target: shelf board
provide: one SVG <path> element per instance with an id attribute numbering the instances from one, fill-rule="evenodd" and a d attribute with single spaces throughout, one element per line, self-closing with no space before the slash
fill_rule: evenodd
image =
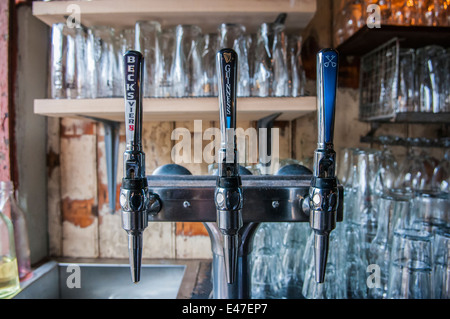
<path id="1" fill-rule="evenodd" d="M 248 32 L 254 32 L 261 23 L 274 21 L 279 13 L 287 13 L 286 30 L 304 28 L 312 18 L 316 10 L 316 0 L 299 0 L 295 1 L 287 0 L 229 0 L 225 1 L 215 0 L 155 0 L 151 1 L 145 0 L 129 0 L 125 1 L 115 0 L 95 0 L 93 1 L 33 1 L 33 15 L 49 25 L 59 22 L 64 22 L 72 12 L 70 5 L 78 6 L 80 14 L 80 22 L 87 27 L 95 25 L 106 25 L 116 27 L 131 27 L 139 20 L 155 20 L 160 22 L 163 27 L 180 24 L 195 24 L 202 27 L 203 32 L 216 32 L 219 23 L 240 23 L 246 26 Z"/>
<path id="2" fill-rule="evenodd" d="M 356 32 L 350 37 L 337 47 L 338 52 L 342 55 L 362 56 L 370 52 L 395 37 L 399 38 L 401 47 L 410 48 L 417 48 L 429 45 L 440 45 L 446 47 L 450 47 L 450 27 L 418 26 L 381 25 L 380 29 L 374 28 L 371 29 L 366 26 L 363 27 Z"/>
<path id="3" fill-rule="evenodd" d="M 367 122 L 390 123 L 399 123 L 422 124 L 446 124 L 450 123 L 450 112 L 433 113 L 431 112 L 405 112 L 401 113 L 398 113 L 393 116 L 387 117 L 383 117 L 367 119 L 361 121 Z"/>
<path id="4" fill-rule="evenodd" d="M 214 97 L 207 97 L 203 98 L 146 98 L 143 102 L 144 121 L 180 121 L 203 120 L 215 121 L 219 119 L 218 98 Z M 102 99 L 35 99 L 34 104 L 34 114 L 56 117 L 66 117 L 75 118 L 90 117 L 121 122 L 124 122 L 124 98 L 104 98 Z M 316 96 L 303 97 L 259 98 L 255 97 L 237 98 L 237 121 L 255 121 L 278 112 L 282 113 L 278 120 L 290 121 L 309 113 L 316 111 Z"/>

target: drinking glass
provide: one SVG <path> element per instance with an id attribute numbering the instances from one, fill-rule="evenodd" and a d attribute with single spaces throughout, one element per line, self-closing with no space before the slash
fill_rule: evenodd
<path id="1" fill-rule="evenodd" d="M 439 97 L 440 101 L 439 102 L 440 109 L 438 110 L 441 112 L 450 112 L 450 49 L 448 49 L 435 59 L 437 59 L 436 63 L 439 67 L 437 71 L 438 75 Z"/>
<path id="2" fill-rule="evenodd" d="M 253 81 L 253 95 L 260 97 L 276 96 L 280 97 L 289 95 L 289 77 L 286 60 L 286 49 L 284 29 L 284 24 L 276 23 L 263 23 L 258 29 L 256 46 L 255 51 L 255 59 Z"/>
<path id="3" fill-rule="evenodd" d="M 395 181 L 398 175 L 398 164 L 393 154 L 391 149 L 384 144 L 383 150 L 379 153 L 378 160 L 378 168 L 376 172 L 374 184 L 374 193 L 378 196 L 388 193 L 394 188 Z M 380 141 L 389 143 L 393 138 L 385 136 L 383 137 L 380 136 Z"/>
<path id="4" fill-rule="evenodd" d="M 289 95 L 293 97 L 297 97 L 305 95 L 305 87 L 306 77 L 305 72 L 302 61 L 301 53 L 302 37 L 295 35 L 291 35 L 288 37 L 287 52 L 287 67 L 289 75 Z"/>
<path id="5" fill-rule="evenodd" d="M 432 178 L 431 183 L 432 191 L 437 192 L 441 192 L 445 193 L 450 194 L 450 149 L 446 151 L 444 156 L 437 166 L 434 169 Z"/>
<path id="6" fill-rule="evenodd" d="M 65 57 L 65 79 L 66 97 L 72 99 L 86 98 L 85 84 L 86 85 L 85 79 L 86 75 L 85 68 L 86 55 L 85 48 L 85 30 L 81 28 L 64 28 L 67 32 L 66 41 L 67 39 L 67 49 Z"/>
<path id="7" fill-rule="evenodd" d="M 368 254 L 369 245 L 375 236 L 377 224 L 377 214 L 374 200 L 375 198 L 375 187 L 374 183 L 378 164 L 377 159 L 379 152 L 372 149 L 361 150 L 354 152 L 354 162 L 356 165 L 353 178 L 354 200 L 352 209 L 353 213 L 352 220 L 361 226 L 362 234 L 362 242 L 365 253 Z"/>
<path id="8" fill-rule="evenodd" d="M 445 226 L 448 218 L 448 214 L 450 214 L 450 202 L 448 194 L 428 192 L 422 192 L 420 193 L 416 193 L 412 200 L 412 210 L 411 223 L 410 227 L 416 229 L 423 229 L 431 232 L 438 228 Z"/>
<path id="9" fill-rule="evenodd" d="M 396 108 L 396 112 L 409 112 L 418 111 L 416 108 L 416 98 L 415 75 L 415 68 L 416 64 L 415 59 L 415 49 L 400 49 L 399 56 L 399 72 L 398 91 L 398 95 Z"/>
<path id="10" fill-rule="evenodd" d="M 115 58 L 114 75 L 113 96 L 120 97 L 124 95 L 124 89 L 123 80 L 124 76 L 123 63 L 123 55 L 129 50 L 134 50 L 135 34 L 135 29 L 134 28 L 130 29 L 124 29 L 120 31 L 116 30 L 114 40 L 114 50 Z"/>
<path id="11" fill-rule="evenodd" d="M 219 48 L 232 48 L 238 55 L 238 71 L 237 80 L 238 78 L 237 96 L 242 97 L 246 97 L 250 96 L 250 79 L 248 55 L 247 38 L 245 35 L 247 29 L 242 24 L 228 23 L 223 23 L 218 27 L 219 39 Z"/>
<path id="12" fill-rule="evenodd" d="M 162 76 L 163 64 L 160 46 L 161 26 L 159 22 L 153 21 L 137 21 L 135 25 L 135 48 L 142 53 L 144 58 L 143 91 L 144 97 L 158 97 L 162 96 L 160 88 L 160 83 Z"/>
<path id="13" fill-rule="evenodd" d="M 392 222 L 395 214 L 396 204 L 396 199 L 392 196 L 384 194 L 377 200 L 378 222 L 377 233 L 370 245 L 370 251 L 369 264 L 377 264 L 380 268 L 380 280 L 381 288 L 375 287 L 368 290 L 371 297 L 378 299 L 386 298 L 387 294 L 388 275 L 390 258 L 391 244 L 390 237 L 392 230 L 393 223 Z"/>
<path id="14" fill-rule="evenodd" d="M 433 247 L 433 267 L 432 271 L 433 287 L 433 298 L 440 299 L 450 299 L 450 263 L 449 265 L 450 257 L 450 233 L 448 228 L 446 229 L 440 229 L 436 232 L 434 236 Z"/>
<path id="15" fill-rule="evenodd" d="M 64 33 L 66 27 L 66 23 L 57 23 L 52 25 L 51 38 L 51 45 L 49 78 L 50 82 L 50 98 L 55 99 L 66 98 L 65 92 L 64 75 L 65 77 L 64 70 L 65 67 L 64 62 L 64 53 L 66 49 L 67 42 Z"/>
<path id="16" fill-rule="evenodd" d="M 251 280 L 252 284 L 251 295 L 252 299 L 280 299 L 282 296 L 281 273 L 280 247 L 282 241 L 278 226 L 273 223 L 262 223 L 259 227 L 255 235 L 253 244 Z"/>
<path id="17" fill-rule="evenodd" d="M 97 54 L 97 63 L 95 67 L 97 71 L 97 92 L 96 96 L 100 98 L 112 97 L 114 93 L 114 73 L 116 65 L 115 61 L 116 57 L 114 51 L 114 30 L 105 26 L 98 26 L 93 29 L 95 40 L 95 51 Z"/>
<path id="18" fill-rule="evenodd" d="M 340 233 L 341 228 L 338 226 L 330 235 L 330 245 L 326 269 L 325 282 L 320 284 L 316 282 L 315 275 L 314 252 L 308 250 L 308 256 L 305 257 L 308 259 L 308 267 L 306 271 L 302 291 L 303 296 L 308 299 L 344 299 L 346 296 L 346 275 L 343 271 L 343 258 L 341 246 Z"/>
<path id="19" fill-rule="evenodd" d="M 428 299 L 432 297 L 431 264 L 432 266 L 432 236 L 428 232 L 410 229 L 404 229 L 395 231 L 394 236 L 391 256 L 391 261 L 389 273 L 388 294 L 388 299 Z"/>
<path id="20" fill-rule="evenodd" d="M 219 49 L 219 38 L 217 34 L 210 33 L 203 36 L 203 47 L 202 54 L 204 78 L 204 84 L 205 82 L 204 91 L 204 96 L 218 96 L 218 81 L 216 69 L 216 54 Z"/>
<path id="21" fill-rule="evenodd" d="M 174 95 L 173 90 L 173 80 L 172 69 L 174 61 L 176 41 L 175 40 L 175 28 L 171 27 L 162 30 L 160 43 L 161 45 L 161 50 L 163 67 L 163 71 L 161 75 L 160 88 L 160 97 L 170 97 Z"/>
<path id="22" fill-rule="evenodd" d="M 399 173 L 397 178 L 395 182 L 395 189 L 403 189 L 406 191 L 411 193 L 418 190 L 423 190 L 427 188 L 427 182 L 429 178 L 427 175 L 427 171 L 423 160 L 419 154 L 420 150 L 416 147 L 408 146 L 407 154 L 405 158 L 399 167 Z M 409 141 L 412 139 L 406 139 Z"/>
<path id="23" fill-rule="evenodd" d="M 360 225 L 350 222 L 343 222 L 344 231 L 343 239 L 341 242 L 342 247 L 346 247 L 346 251 L 343 258 L 343 273 L 345 276 L 346 298 L 351 299 L 361 299 L 367 297 L 367 286 L 366 282 L 367 274 L 366 269 L 369 264 L 367 258 L 364 245 L 362 238 L 362 230 Z"/>
<path id="24" fill-rule="evenodd" d="M 445 54 L 444 48 L 434 45 L 433 45 L 417 49 L 416 53 L 418 66 L 418 72 L 419 108 L 421 112 L 433 112 L 435 113 L 440 112 L 440 95 L 442 87 L 440 77 L 442 77 L 444 73 L 439 70 L 443 67 L 439 64 L 441 56 Z"/>
<path id="25" fill-rule="evenodd" d="M 301 291 L 303 283 L 302 274 L 302 259 L 309 229 L 309 225 L 305 223 L 289 223 L 287 225 L 285 233 L 283 237 L 283 244 L 281 250 L 281 267 L 282 289 L 282 296 L 288 299 L 297 299 L 302 297 Z"/>
<path id="26" fill-rule="evenodd" d="M 172 66 L 173 94 L 174 97 L 181 97 L 204 96 L 203 67 L 201 52 L 200 42 L 202 34 L 200 27 L 193 25 L 177 25 L 175 28 L 175 52 L 174 61 Z"/>

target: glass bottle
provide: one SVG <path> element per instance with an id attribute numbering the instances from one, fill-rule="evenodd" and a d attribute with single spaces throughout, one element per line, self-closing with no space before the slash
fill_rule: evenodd
<path id="1" fill-rule="evenodd" d="M 28 227 L 25 214 L 18 204 L 14 196 L 14 188 L 12 182 L 8 181 L 2 181 L 0 184 L 0 194 L 1 198 L 0 206 L 0 210 L 10 216 L 10 219 L 13 225 L 14 235 L 15 250 L 17 261 L 20 281 L 28 279 L 32 273 L 31 271 L 30 256 L 30 249 L 28 233 Z"/>
<path id="2" fill-rule="evenodd" d="M 0 298 L 9 298 L 16 294 L 20 289 L 17 261 L 15 252 L 14 235 L 14 230 L 13 225 L 9 217 L 6 216 L 4 209 L 5 204 L 7 200 L 2 192 L 0 218 Z"/>

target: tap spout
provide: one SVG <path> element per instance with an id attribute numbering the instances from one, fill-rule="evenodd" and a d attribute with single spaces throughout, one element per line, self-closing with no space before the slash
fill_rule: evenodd
<path id="1" fill-rule="evenodd" d="M 318 143 L 317 148 L 314 154 L 314 163 L 313 176 L 309 190 L 310 210 L 310 225 L 314 232 L 314 238 L 315 272 L 316 282 L 320 283 L 324 282 L 328 252 L 329 236 L 332 230 L 336 227 L 337 215 L 337 209 L 339 196 L 338 192 L 337 181 L 335 174 L 335 164 L 336 154 L 333 148 L 333 136 L 334 126 L 337 82 L 338 70 L 338 55 L 337 51 L 330 49 L 323 49 L 317 55 L 317 88 L 318 130 Z"/>
<path id="2" fill-rule="evenodd" d="M 221 137 L 221 148 L 219 151 L 218 173 L 215 192 L 215 202 L 217 214 L 217 221 L 218 227 L 223 235 L 225 267 L 227 282 L 232 284 L 235 280 L 238 256 L 239 238 L 239 231 L 243 225 L 242 213 L 243 199 L 242 183 L 239 173 L 239 167 L 237 159 L 237 149 L 235 132 L 236 126 L 236 103 L 237 81 L 237 71 L 238 57 L 235 51 L 231 49 L 222 49 L 217 54 L 217 69 L 219 81 L 219 102 Z"/>
<path id="3" fill-rule="evenodd" d="M 124 55 L 125 97 L 125 116 L 126 138 L 126 149 L 124 153 L 124 171 L 120 196 L 120 202 L 122 209 L 122 227 L 127 231 L 131 273 L 132 282 L 138 282 L 140 279 L 140 274 L 142 254 L 142 234 L 148 224 L 148 209 L 149 197 L 147 184 L 147 180 L 145 174 L 145 156 L 142 145 L 142 117 L 143 113 L 142 100 L 143 58 L 141 53 L 137 51 L 127 51 Z"/>

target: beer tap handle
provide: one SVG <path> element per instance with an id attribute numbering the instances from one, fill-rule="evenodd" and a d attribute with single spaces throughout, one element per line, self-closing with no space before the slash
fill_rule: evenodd
<path id="1" fill-rule="evenodd" d="M 318 144 L 314 156 L 314 168 L 309 195 L 310 203 L 310 223 L 315 235 L 315 271 L 316 281 L 320 283 L 324 282 L 325 271 L 326 267 L 328 253 L 329 237 L 331 231 L 335 228 L 337 219 L 336 212 L 339 197 L 338 193 L 337 182 L 335 175 L 335 160 L 336 156 L 333 146 L 333 140 L 336 98 L 338 67 L 338 55 L 337 51 L 330 49 L 323 49 L 317 55 L 317 88 L 318 134 Z"/>
<path id="2" fill-rule="evenodd" d="M 239 244 L 239 231 L 243 224 L 242 216 L 243 196 L 241 179 L 239 175 L 239 167 L 237 159 L 237 149 L 235 133 L 236 123 L 236 109 L 237 75 L 238 55 L 231 49 L 222 49 L 217 54 L 217 69 L 219 81 L 219 105 L 221 136 L 221 148 L 219 151 L 219 169 L 215 193 L 215 202 L 217 213 L 217 224 L 223 236 L 224 254 L 225 270 L 228 283 L 233 284 L 236 274 Z"/>
<path id="3" fill-rule="evenodd" d="M 120 198 L 120 202 L 122 209 L 122 226 L 127 232 L 130 264 L 132 281 L 137 283 L 140 279 L 140 274 L 142 254 L 142 244 L 143 246 L 142 234 L 148 224 L 147 208 L 148 204 L 148 194 L 147 181 L 145 173 L 145 156 L 142 145 L 142 117 L 143 113 L 142 100 L 143 58 L 142 54 L 137 51 L 127 51 L 124 56 L 125 94 L 125 116 L 126 138 L 126 149 L 124 153 L 124 170 Z"/>

